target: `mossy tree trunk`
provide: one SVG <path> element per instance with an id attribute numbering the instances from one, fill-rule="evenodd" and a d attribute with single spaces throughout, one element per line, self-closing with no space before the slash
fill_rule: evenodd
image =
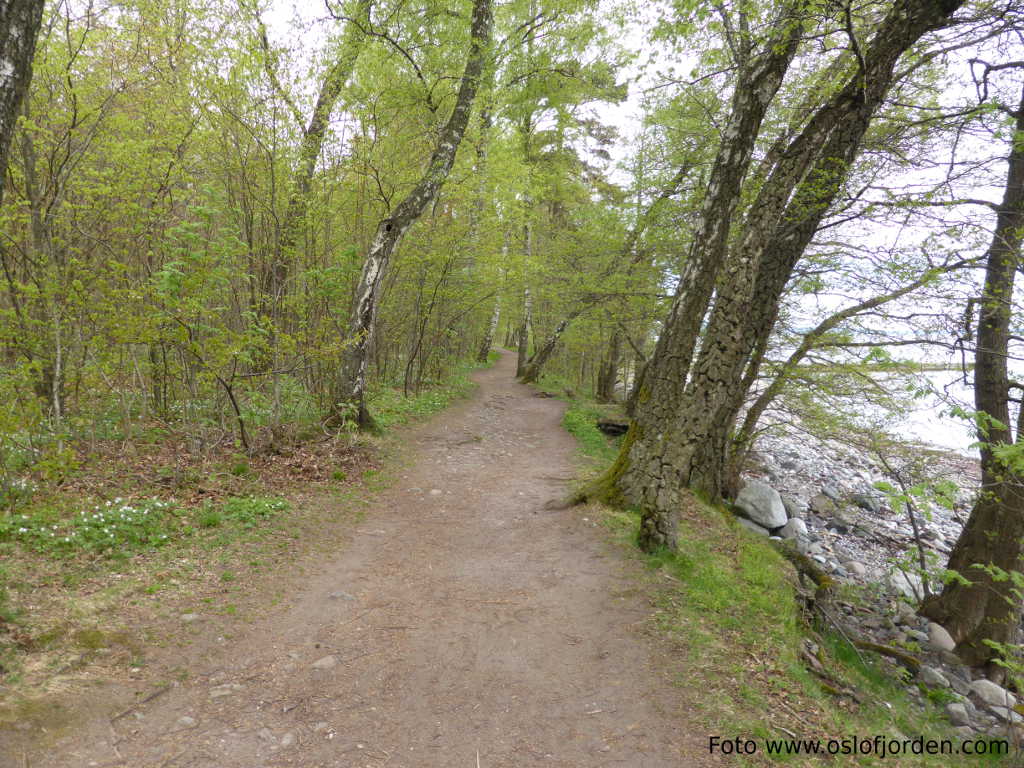
<path id="1" fill-rule="evenodd" d="M 759 190 L 733 250 L 728 253 L 726 236 L 764 114 L 793 56 L 800 23 L 784 12 L 763 51 L 739 77 L 730 118 L 711 175 L 695 245 L 656 349 L 637 391 L 634 417 L 641 430 L 630 449 L 628 465 L 617 481 L 619 492 L 642 511 L 640 545 L 647 550 L 674 545 L 674 518 L 681 489 L 690 488 L 709 498 L 719 498 L 725 485 L 729 436 L 751 380 L 748 364 L 774 325 L 784 285 L 839 191 L 873 116 L 892 84 L 896 62 L 923 34 L 941 26 L 962 1 L 905 0 L 895 5 L 871 42 L 856 74 L 829 101 L 814 113 L 779 158 Z M 716 301 L 693 366 L 697 338 L 713 289 L 717 288 Z"/>
<path id="2" fill-rule="evenodd" d="M 654 352 L 643 373 L 635 398 L 635 428 L 632 439 L 624 443 L 622 455 L 616 465 L 615 494 L 644 510 L 639 543 L 646 551 L 676 544 L 674 515 L 680 483 L 666 451 L 670 436 L 666 428 L 674 418 L 690 367 L 696 340 L 726 252 L 729 232 L 763 119 L 795 54 L 803 23 L 797 11 L 799 2 L 784 7 L 759 50 L 743 61 L 733 94 L 730 113 L 711 171 L 696 232 L 674 298 Z"/>

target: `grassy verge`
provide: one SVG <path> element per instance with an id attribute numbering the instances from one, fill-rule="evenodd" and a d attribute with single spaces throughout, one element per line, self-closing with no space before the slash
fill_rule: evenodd
<path id="1" fill-rule="evenodd" d="M 679 550 L 641 557 L 648 569 L 650 590 L 659 604 L 654 620 L 659 634 L 679 652 L 678 685 L 709 735 L 732 741 L 738 737 L 755 753 L 731 755 L 726 764 L 743 766 L 780 765 L 898 766 L 929 768 L 952 766 L 1021 765 L 1020 756 L 979 758 L 956 754 L 903 754 L 882 758 L 876 755 L 768 755 L 768 740 L 819 739 L 824 751 L 830 739 L 863 738 L 951 740 L 954 750 L 958 742 L 944 716 L 941 696 L 920 704 L 907 696 L 909 684 L 889 662 L 856 650 L 846 638 L 829 629 L 810 626 L 798 607 L 796 573 L 764 539 L 737 525 L 730 514 L 690 496 L 680 509 Z M 576 438 L 590 471 L 606 466 L 617 454 L 617 441 L 602 435 L 593 424 L 606 408 L 569 396 L 563 424 Z M 589 505 L 587 515 L 600 518 L 624 547 L 633 547 L 640 518 L 633 512 Z M 839 601 L 856 609 L 859 591 L 845 586 Z M 812 674 L 805 660 L 808 653 L 821 663 L 821 675 Z"/>
<path id="2" fill-rule="evenodd" d="M 230 453 L 188 460 L 173 455 L 165 462 L 126 457 L 120 466 L 106 466 L 89 476 L 90 466 L 82 466 L 80 478 L 63 489 L 43 489 L 13 512 L 0 516 L 0 725 L 34 720 L 50 731 L 71 718 L 65 707 L 41 703 L 98 680 L 144 681 L 156 675 L 169 680 L 188 673 L 159 662 L 164 650 L 192 644 L 211 622 L 225 642 L 256 616 L 287 597 L 287 579 L 298 572 L 303 556 L 340 545 L 399 461 L 399 440 L 390 431 L 422 421 L 474 390 L 468 373 L 481 366 L 468 366 L 449 379 L 408 398 L 393 390 L 377 391 L 371 407 L 385 433 L 381 436 L 318 433 L 277 453 L 254 457 Z"/>

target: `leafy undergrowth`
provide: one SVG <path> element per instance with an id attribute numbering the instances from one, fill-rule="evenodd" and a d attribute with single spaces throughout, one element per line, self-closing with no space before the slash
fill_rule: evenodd
<path id="1" fill-rule="evenodd" d="M 50 706 L 68 691 L 93 679 L 149 680 L 153 675 L 186 676 L 188 671 L 153 662 L 166 649 L 190 644 L 205 621 L 217 621 L 220 637 L 227 643 L 240 626 L 285 597 L 285 584 L 304 554 L 339 545 L 373 494 L 387 483 L 401 447 L 386 430 L 423 420 L 473 390 L 468 367 L 452 379 L 407 399 L 393 390 L 378 391 L 370 403 L 384 437 L 313 430 L 274 451 L 252 457 L 229 450 L 192 453 L 127 444 L 119 453 L 98 451 L 79 463 L 74 475 L 58 489 L 39 483 L 14 511 L 0 514 L 0 725 L 35 720 L 50 730 L 71 719 L 64 706 Z"/>
<path id="2" fill-rule="evenodd" d="M 796 573 L 765 539 L 737 525 L 730 514 L 690 496 L 681 507 L 678 550 L 644 557 L 634 546 L 639 519 L 635 512 L 588 505 L 586 515 L 603 520 L 614 536 L 647 564 L 650 590 L 659 604 L 654 620 L 658 633 L 680 657 L 677 684 L 709 736 L 725 741 L 741 740 L 741 752 L 753 748 L 753 754 L 734 754 L 724 760 L 731 765 L 810 765 L 935 767 L 1021 764 L 1019 754 L 1001 758 L 948 754 L 874 754 L 768 755 L 768 741 L 815 740 L 827 751 L 830 740 L 866 739 L 927 740 L 949 740 L 951 750 L 959 744 L 942 712 L 943 701 L 929 701 L 922 708 L 906 695 L 907 684 L 889 661 L 854 649 L 845 637 L 826 628 L 814 628 L 798 606 Z M 593 462 L 609 462 L 616 452 L 618 440 L 606 438 L 593 424 L 605 410 L 574 397 L 563 422 L 579 441 L 581 452 Z M 802 656 L 809 640 L 817 650 L 824 677 L 811 673 Z M 856 590 L 844 590 L 841 600 L 856 601 Z"/>

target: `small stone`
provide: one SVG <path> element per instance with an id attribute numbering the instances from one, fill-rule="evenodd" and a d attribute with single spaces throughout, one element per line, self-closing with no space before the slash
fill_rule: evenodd
<path id="1" fill-rule="evenodd" d="M 318 733 L 322 731 L 327 729 L 330 725 L 325 721 L 319 721 L 313 725 L 312 730 Z"/>
<path id="2" fill-rule="evenodd" d="M 950 682 L 952 689 L 958 694 L 962 696 L 968 696 L 970 689 L 969 684 L 958 675 L 950 673 L 948 673 L 947 678 Z"/>
<path id="3" fill-rule="evenodd" d="M 953 733 L 961 740 L 966 740 L 975 738 L 976 732 L 973 728 L 968 725 L 952 728 Z"/>
<path id="4" fill-rule="evenodd" d="M 972 718 L 964 703 L 960 701 L 956 701 L 946 704 L 945 711 L 951 723 L 955 726 L 968 726 L 972 725 Z"/>
<path id="5" fill-rule="evenodd" d="M 289 747 L 293 745 L 296 741 L 296 735 L 292 730 L 283 736 L 280 743 L 282 747 Z"/>
<path id="6" fill-rule="evenodd" d="M 184 728 L 191 728 L 195 726 L 197 722 L 195 719 L 189 716 L 181 716 L 177 721 L 177 725 Z"/>
<path id="7" fill-rule="evenodd" d="M 1001 706 L 991 707 L 991 711 L 1001 720 L 1005 722 L 1012 722 L 1015 726 L 1024 722 L 1024 717 L 1015 711 L 1007 707 Z"/>
<path id="8" fill-rule="evenodd" d="M 912 626 L 917 623 L 917 616 L 916 611 L 913 606 L 901 600 L 896 605 L 896 611 L 899 622 L 905 625 Z"/>
<path id="9" fill-rule="evenodd" d="M 264 727 L 259 730 L 257 734 L 258 738 L 263 741 L 272 742 L 277 741 L 273 734 L 269 729 Z"/>
<path id="10" fill-rule="evenodd" d="M 926 665 L 922 665 L 919 671 L 919 677 L 924 684 L 931 688 L 949 688 L 951 684 L 947 678 L 938 670 L 933 667 Z"/>
<path id="11" fill-rule="evenodd" d="M 799 518 L 803 517 L 807 509 L 806 503 L 800 501 L 788 495 L 781 495 L 782 502 L 787 514 L 790 519 Z"/>
<path id="12" fill-rule="evenodd" d="M 923 595 L 923 588 L 921 578 L 916 574 L 897 570 L 889 574 L 887 580 L 890 587 L 896 592 L 912 600 L 920 600 Z"/>
<path id="13" fill-rule="evenodd" d="M 330 593 L 329 598 L 337 600 L 338 599 L 353 600 L 357 599 L 349 593 L 342 591 L 338 591 Z"/>
<path id="14" fill-rule="evenodd" d="M 312 664 L 312 668 L 320 670 L 325 670 L 333 668 L 337 665 L 337 658 L 333 655 L 328 655 L 318 660 Z"/>
<path id="15" fill-rule="evenodd" d="M 232 694 L 244 688 L 244 686 L 239 684 L 224 684 L 212 688 L 209 693 L 210 698 L 221 698 Z"/>
<path id="16" fill-rule="evenodd" d="M 866 566 L 861 562 L 853 560 L 849 560 L 844 563 L 844 568 L 856 577 L 863 578 L 866 576 L 867 570 Z"/>
<path id="17" fill-rule="evenodd" d="M 442 495 L 443 491 L 439 489 L 434 488 L 436 489 L 431 489 L 429 493 L 432 496 L 438 496 Z"/>
<path id="18" fill-rule="evenodd" d="M 808 529 L 806 523 L 798 517 L 793 517 L 784 525 L 780 529 L 779 534 L 785 539 L 793 539 L 799 537 L 808 535 Z"/>
<path id="19" fill-rule="evenodd" d="M 187 613 L 180 616 L 180 621 L 187 624 L 197 621 L 201 618 L 200 615 L 193 613 Z"/>
<path id="20" fill-rule="evenodd" d="M 832 518 L 827 522 L 826 527 L 840 534 L 848 534 L 855 526 L 854 521 L 839 512 L 833 514 Z"/>
<path id="21" fill-rule="evenodd" d="M 957 656 L 955 652 L 943 650 L 943 651 L 938 652 L 938 656 L 943 663 L 951 667 L 960 667 L 963 663 L 961 659 Z"/>
<path id="22" fill-rule="evenodd" d="M 753 480 L 745 484 L 736 497 L 735 505 L 743 515 L 763 527 L 769 529 L 780 527 L 785 525 L 789 519 L 781 497 L 777 491 L 769 485 L 761 481 Z"/>
<path id="23" fill-rule="evenodd" d="M 945 628 L 934 622 L 929 622 L 928 626 L 929 646 L 937 651 L 955 651 L 956 643 Z"/>
<path id="24" fill-rule="evenodd" d="M 809 504 L 809 509 L 820 515 L 824 515 L 831 514 L 836 508 L 835 503 L 829 497 L 819 493 L 810 499 Z"/>
<path id="25" fill-rule="evenodd" d="M 834 485 L 830 483 L 826 483 L 821 486 L 821 493 L 834 502 L 839 502 L 841 499 L 841 494 L 838 488 Z"/>
<path id="26" fill-rule="evenodd" d="M 853 496 L 851 500 L 860 508 L 875 514 L 881 512 L 881 500 L 879 496 L 875 494 L 859 493 Z"/>
<path id="27" fill-rule="evenodd" d="M 919 644 L 926 644 L 928 639 L 926 634 L 918 630 L 910 629 L 907 632 L 908 637 Z"/>

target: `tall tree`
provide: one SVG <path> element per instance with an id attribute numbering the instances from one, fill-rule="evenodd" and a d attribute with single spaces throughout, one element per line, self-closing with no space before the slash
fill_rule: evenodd
<path id="1" fill-rule="evenodd" d="M 418 182 L 394 209 L 378 225 L 365 259 L 355 294 L 333 409 L 335 418 L 352 419 L 362 428 L 372 427 L 373 422 L 365 403 L 366 380 L 379 294 L 390 259 L 408 229 L 436 197 L 451 169 L 468 123 L 470 114 L 488 58 L 493 21 L 491 0 L 474 0 L 470 26 L 470 49 L 452 112 L 439 134 L 426 170 Z"/>
<path id="2" fill-rule="evenodd" d="M 744 368 L 774 325 L 781 295 L 794 268 L 839 192 L 871 121 L 894 81 L 896 63 L 924 34 L 942 27 L 963 1 L 897 0 L 874 26 L 875 32 L 862 55 L 857 42 L 856 70 L 834 96 L 812 114 L 798 134 L 787 145 L 764 180 L 734 240 L 737 246 L 726 254 L 727 244 L 723 240 L 719 261 L 708 272 L 699 290 L 688 290 L 688 301 L 701 300 L 681 315 L 674 304 L 639 393 L 635 427 L 609 482 L 617 492 L 643 508 L 640 543 L 646 549 L 675 545 L 675 509 L 681 489 L 691 488 L 714 498 L 720 496 L 725 478 L 728 439 L 744 397 Z M 691 372 L 698 332 L 714 285 L 718 294 Z M 846 31 L 854 42 L 857 34 L 848 22 Z"/>
<path id="3" fill-rule="evenodd" d="M 956 652 L 968 665 L 986 665 L 989 677 L 1001 679 L 1006 670 L 993 663 L 1000 651 L 990 643 L 1010 644 L 1019 641 L 1022 602 L 1019 588 L 1007 574 L 1024 570 L 1024 408 L 1020 409 L 1015 430 L 1011 425 L 1010 390 L 1021 386 L 1009 380 L 1008 363 L 1015 278 L 1021 263 L 1021 249 L 1024 236 L 1024 90 L 1016 109 L 1008 109 L 1014 123 L 1004 195 L 998 208 L 995 231 L 985 257 L 985 281 L 979 305 L 974 377 L 974 397 L 981 442 L 982 487 L 968 520 L 950 556 L 948 567 L 963 577 L 948 584 L 941 593 L 926 601 L 920 612 L 945 626 L 957 642 Z"/>

